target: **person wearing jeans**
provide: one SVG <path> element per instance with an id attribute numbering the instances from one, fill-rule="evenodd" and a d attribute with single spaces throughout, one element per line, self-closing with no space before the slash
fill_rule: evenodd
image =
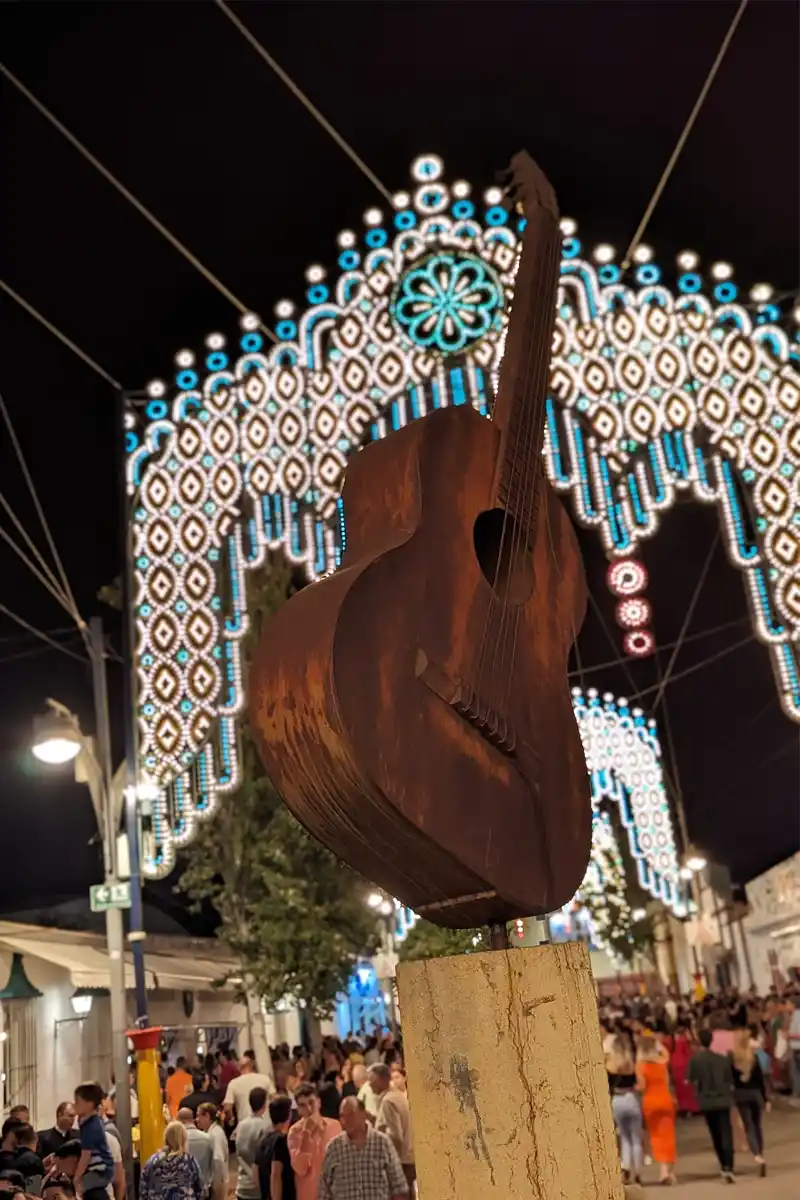
<path id="1" fill-rule="evenodd" d="M 612 1100 L 612 1110 L 619 1139 L 621 1162 L 625 1183 L 639 1182 L 643 1161 L 643 1120 L 641 1106 L 636 1089 L 635 1066 L 627 1044 L 620 1037 L 615 1037 L 606 1056 L 606 1067 Z"/>
<path id="2" fill-rule="evenodd" d="M 735 1030 L 734 1046 L 731 1056 L 735 1103 L 743 1123 L 749 1148 L 759 1169 L 759 1174 L 763 1177 L 768 1172 L 764 1155 L 763 1114 L 767 1101 L 765 1082 L 761 1066 L 748 1029 Z"/>
<path id="3" fill-rule="evenodd" d="M 706 1121 L 724 1182 L 735 1183 L 733 1134 L 731 1122 L 731 1110 L 733 1103 L 733 1073 L 730 1059 L 711 1050 L 712 1034 L 711 1030 L 701 1030 L 699 1038 L 702 1049 L 690 1060 L 687 1077 L 697 1093 L 700 1109 Z"/>

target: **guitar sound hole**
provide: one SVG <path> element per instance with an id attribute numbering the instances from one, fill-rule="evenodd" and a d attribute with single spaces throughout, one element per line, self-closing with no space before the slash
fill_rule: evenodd
<path id="1" fill-rule="evenodd" d="M 513 517 L 502 509 L 498 508 L 481 512 L 474 525 L 474 544 L 477 559 L 483 575 L 502 599 L 514 604 L 523 604 L 530 598 L 533 586 L 533 577 L 531 553 L 527 538 Z"/>

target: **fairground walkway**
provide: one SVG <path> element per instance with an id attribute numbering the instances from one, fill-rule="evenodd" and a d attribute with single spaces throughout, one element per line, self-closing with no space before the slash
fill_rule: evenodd
<path id="1" fill-rule="evenodd" d="M 723 1191 L 741 1197 L 759 1196 L 764 1200 L 800 1200 L 800 1109 L 792 1109 L 779 1101 L 772 1113 L 765 1117 L 766 1155 L 769 1173 L 765 1179 L 759 1179 L 751 1155 L 743 1153 L 736 1154 L 737 1185 L 735 1193 L 721 1183 L 705 1122 L 697 1117 L 679 1122 L 679 1160 L 677 1168 L 679 1186 L 666 1193 L 682 1200 L 711 1200 Z M 645 1195 L 652 1194 L 651 1184 L 657 1181 L 657 1168 L 649 1167 L 644 1171 Z"/>

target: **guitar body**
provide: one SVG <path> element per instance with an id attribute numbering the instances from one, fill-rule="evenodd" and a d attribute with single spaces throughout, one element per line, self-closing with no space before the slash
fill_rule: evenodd
<path id="1" fill-rule="evenodd" d="M 558 500 L 546 486 L 499 600 L 494 584 L 503 517 L 497 510 L 495 476 L 499 429 L 468 406 L 438 410 L 360 452 L 348 469 L 343 493 L 348 545 L 338 572 L 298 593 L 268 622 L 250 679 L 251 718 L 266 769 L 291 810 L 305 827 L 360 872 L 438 924 L 463 927 L 553 911 L 571 899 L 585 873 L 591 842 L 590 782 L 566 680 L 567 656 L 585 613 L 585 584 L 575 533 Z M 505 526 L 506 555 L 517 526 Z"/>

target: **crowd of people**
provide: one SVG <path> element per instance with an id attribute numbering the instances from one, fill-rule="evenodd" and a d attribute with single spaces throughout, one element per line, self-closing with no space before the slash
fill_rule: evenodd
<path id="1" fill-rule="evenodd" d="M 191 1065 L 181 1056 L 171 1065 L 164 1054 L 160 1078 L 166 1126 L 163 1147 L 140 1167 L 138 1200 L 228 1200 L 234 1179 L 236 1200 L 396 1200 L 416 1194 L 414 1145 L 400 1038 L 389 1036 L 325 1038 L 317 1055 L 284 1044 L 272 1051 L 268 1070 L 260 1071 L 252 1050 L 239 1056 L 227 1046 Z M 603 1049 L 625 1181 L 639 1181 L 647 1155 L 657 1164 L 662 1185 L 677 1183 L 676 1118 L 700 1113 L 705 1120 L 723 1181 L 735 1182 L 734 1154 L 749 1151 L 758 1174 L 767 1175 L 763 1117 L 776 1093 L 786 1092 L 800 1106 L 800 983 L 762 997 L 730 990 L 697 999 L 669 993 L 654 999 L 645 995 L 605 997 L 598 1002 Z M 59 1103 L 52 1128 L 36 1131 L 24 1105 L 10 1109 L 0 1140 L 0 1193 L 53 1200 L 127 1200 L 121 1140 L 114 1122 L 114 1097 L 95 1082 L 76 1087 L 73 1100 Z"/>
<path id="2" fill-rule="evenodd" d="M 413 1194 L 416 1180 L 411 1123 L 401 1045 L 390 1035 L 363 1039 L 324 1039 L 320 1053 L 313 1057 L 300 1047 L 281 1046 L 272 1052 L 270 1073 L 260 1072 L 252 1050 L 239 1057 L 228 1047 L 191 1067 L 182 1056 L 172 1065 L 163 1057 L 161 1081 L 166 1126 L 162 1148 L 140 1166 L 138 1200 L 227 1200 L 234 1177 L 236 1200 L 399 1200 Z M 13 1107 L 3 1125 L 0 1146 L 0 1193 L 53 1200 L 125 1200 L 126 1185 L 119 1132 L 113 1122 L 114 1098 L 95 1082 L 77 1087 L 73 1100 L 59 1104 L 53 1128 L 36 1132 L 24 1105 Z"/>
<path id="3" fill-rule="evenodd" d="M 599 1003 L 604 1055 L 625 1181 L 639 1183 L 647 1151 L 658 1167 L 661 1185 L 677 1183 L 676 1117 L 700 1114 L 705 1119 L 723 1182 L 735 1183 L 735 1152 L 750 1153 L 759 1176 L 767 1175 L 763 1118 L 776 1094 L 791 1093 L 790 1103 L 800 1104 L 800 985 L 793 984 L 781 991 L 774 986 L 765 997 L 730 989 L 696 998 L 682 997 L 671 991 L 656 1000 L 646 996 L 606 998 Z"/>

